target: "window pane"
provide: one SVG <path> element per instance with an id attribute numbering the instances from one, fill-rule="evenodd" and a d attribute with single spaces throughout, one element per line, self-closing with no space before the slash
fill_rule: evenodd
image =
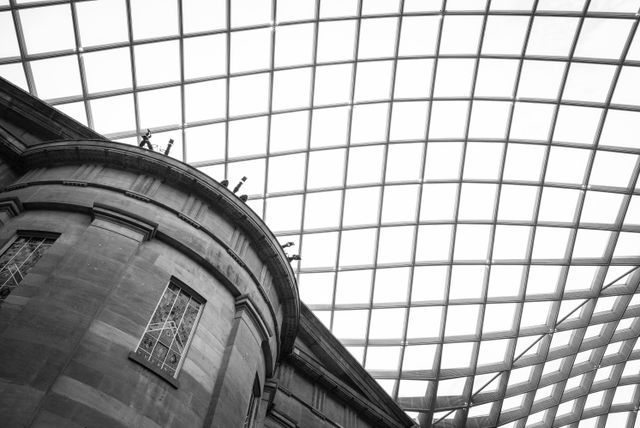
<path id="1" fill-rule="evenodd" d="M 173 377 L 177 376 L 177 371 L 184 357 L 201 309 L 202 303 L 176 284 L 170 282 L 167 286 L 135 352 Z"/>
<path id="2" fill-rule="evenodd" d="M 22 236 L 18 236 L 9 246 L 0 257 L 0 304 L 8 297 L 12 290 L 17 287 L 30 270 L 53 244 L 56 239 Z"/>

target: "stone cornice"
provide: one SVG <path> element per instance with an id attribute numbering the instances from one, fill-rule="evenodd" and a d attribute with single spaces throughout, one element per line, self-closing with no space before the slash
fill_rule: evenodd
<path id="1" fill-rule="evenodd" d="M 389 406 L 386 409 L 380 406 L 364 397 L 357 391 L 327 370 L 299 349 L 295 348 L 288 358 L 291 364 L 312 378 L 316 382 L 322 385 L 336 395 L 340 397 L 352 407 L 371 420 L 375 422 L 377 426 L 394 427 L 411 427 L 415 425 L 404 413 L 402 415 L 397 412 L 388 413 Z M 398 406 L 391 406 L 390 408 L 395 410 Z M 283 389 L 280 385 L 278 389 Z"/>
<path id="2" fill-rule="evenodd" d="M 106 141 L 86 141 L 64 141 L 40 144 L 26 149 L 22 152 L 19 161 L 24 169 L 84 163 L 97 163 L 124 170 L 141 172 L 159 177 L 167 184 L 196 195 L 209 202 L 220 212 L 230 219 L 250 237 L 254 249 L 266 264 L 273 278 L 274 285 L 283 309 L 283 319 L 280 354 L 285 355 L 291 352 L 297 331 L 300 311 L 297 287 L 293 271 L 283 251 L 274 235 L 257 215 L 229 190 L 208 176 L 192 167 L 164 155 L 128 145 Z"/>
<path id="3" fill-rule="evenodd" d="M 303 303 L 301 305 L 300 328 L 298 336 L 314 353 L 314 357 L 319 358 L 325 366 L 324 371 L 331 374 L 337 379 L 348 379 L 355 382 L 363 398 L 394 415 L 396 419 L 403 420 L 407 426 L 412 426 L 413 422 L 397 405 L 393 400 L 340 343 Z M 291 355 L 296 359 L 303 359 L 313 361 L 300 350 Z"/>
<path id="4" fill-rule="evenodd" d="M 4 118 L 9 121 L 21 125 L 35 136 L 43 141 L 48 141 L 62 139 L 104 139 L 101 135 L 76 121 L 42 101 L 34 97 L 17 87 L 0 78 L 0 118 Z"/>

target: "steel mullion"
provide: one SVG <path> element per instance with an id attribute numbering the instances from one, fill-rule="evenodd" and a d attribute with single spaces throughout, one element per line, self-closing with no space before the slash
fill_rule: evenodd
<path id="1" fill-rule="evenodd" d="M 225 89 L 226 93 L 225 106 L 225 118 L 224 122 L 225 126 L 225 133 L 224 166 L 224 179 L 228 179 L 229 147 L 229 129 L 230 107 L 230 101 L 231 95 L 230 90 L 231 70 L 230 72 L 231 50 L 231 0 L 226 0 L 226 27 L 225 31 L 226 35 L 226 74 Z M 265 191 L 262 193 L 266 193 L 266 188 L 268 168 L 268 160 L 265 166 Z M 263 201 L 263 209 L 262 218 L 265 218 L 265 204 Z"/>
<path id="2" fill-rule="evenodd" d="M 518 90 L 526 52 L 531 32 L 535 18 L 535 12 L 539 0 L 535 0 L 532 5 L 532 9 L 526 31 L 519 62 L 512 91 L 511 105 L 509 110 L 505 132 L 505 140 L 502 152 L 500 164 L 500 171 L 497 183 L 496 199 L 494 209 L 494 221 L 491 241 L 491 247 L 495 238 L 495 230 L 498 224 L 497 215 L 499 209 L 500 203 L 501 188 L 504 183 L 504 174 L 508 147 L 515 109 Z M 514 351 L 516 347 L 522 311 L 524 307 L 522 303 L 522 305 L 512 321 L 512 330 L 515 329 L 515 333 L 516 343 L 510 346 Z M 520 292 L 523 297 L 518 296 L 514 299 L 516 304 L 520 303 L 524 297 L 526 292 L 526 287 L 522 284 L 527 282 L 525 275 L 529 270 L 525 267 L 520 285 Z M 479 392 L 499 377 L 502 372 L 498 372 L 495 376 L 474 393 L 474 386 L 473 384 L 468 403 L 472 404 L 474 397 Z M 499 394 L 503 397 L 499 400 L 498 409 L 499 414 L 508 382 L 508 378 L 504 378 L 501 383 L 505 387 L 498 386 Z M 487 287 L 485 291 L 488 294 L 488 286 L 491 276 L 491 267 L 494 264 L 492 260 L 487 276 L 486 281 Z M 488 417 L 497 422 L 500 416 L 492 409 Z M 530 240 L 528 251 L 530 255 L 533 239 L 532 232 L 530 231 Z M 507 355 L 507 364 L 512 360 L 513 356 Z M 524 265 L 526 266 L 527 257 L 525 258 Z M 489 299 L 485 298 L 485 309 L 487 300 Z M 507 353 L 512 352 L 508 348 Z"/>
<path id="3" fill-rule="evenodd" d="M 619 63 L 612 79 L 605 103 L 610 103 L 616 88 L 618 79 L 625 61 L 625 58 L 632 43 L 638 27 L 638 20 L 636 20 L 630 30 L 623 50 L 619 59 Z M 608 112 L 608 108 L 605 108 L 602 113 L 600 121 L 594 139 L 594 147 L 587 164 L 587 170 L 584 183 L 588 183 L 589 181 L 596 155 L 598 151 L 599 143 L 602 133 Z M 624 222 L 624 216 L 628 207 L 635 184 L 638 178 L 638 170 L 640 167 L 640 157 L 636 162 L 633 175 L 627 185 L 627 189 L 630 193 L 624 198 L 618 213 L 617 223 L 621 229 Z M 620 232 L 613 232 L 610 237 L 606 252 L 609 252 L 608 261 L 611 261 Z M 584 407 L 585 401 L 579 403 L 578 419 L 581 420 L 584 413 Z M 586 193 L 585 189 L 581 202 L 579 200 L 579 213 L 581 213 Z M 601 294 L 607 287 L 603 287 L 594 301 L 596 303 Z M 588 327 L 592 324 L 593 311 L 589 317 Z M 593 379 L 591 378 L 590 392 L 593 384 Z"/>
<path id="4" fill-rule="evenodd" d="M 466 423 L 475 377 L 477 374 L 477 362 L 483 337 L 484 314 L 486 310 L 488 286 L 490 274 L 490 269 L 491 263 L 485 266 L 485 273 L 482 286 L 479 320 L 475 335 L 478 342 L 472 351 L 471 364 L 472 372 L 467 381 L 470 385 L 466 386 L 467 391 L 465 395 L 465 407 L 461 408 L 461 414 L 462 422 Z M 469 141 L 469 134 L 475 100 L 475 91 L 480 63 L 480 54 L 482 50 L 485 32 L 489 17 L 489 12 L 491 5 L 491 0 L 488 0 L 486 7 L 485 15 L 481 32 L 481 38 L 478 50 L 478 54 L 475 64 L 470 95 L 471 99 L 469 104 L 462 157 L 462 167 L 460 171 L 460 187 L 458 190 L 458 198 L 461 196 L 464 173 L 464 167 L 466 156 L 466 151 Z M 494 197 L 493 216 L 491 222 L 491 228 L 487 256 L 492 261 L 493 248 L 495 237 L 500 195 L 500 184 L 495 186 L 496 189 Z M 502 151 L 501 162 L 504 166 L 506 143 L 505 143 Z M 521 50 L 524 51 L 528 37 L 528 33 L 526 33 L 526 38 Z M 458 216 L 459 212 L 456 212 L 456 222 L 458 222 Z M 458 199 L 458 210 L 460 200 Z M 534 20 L 530 17 L 529 21 Z M 501 168 L 502 173 L 505 170 Z"/>
<path id="5" fill-rule="evenodd" d="M 71 1 L 70 3 L 73 26 L 75 45 L 76 43 L 76 51 L 75 53 L 79 68 L 83 102 L 88 126 L 93 129 L 94 127 L 92 113 L 89 103 L 88 98 L 89 91 L 86 76 L 86 72 L 83 55 L 83 51 L 80 34 L 76 5 L 76 1 Z"/>
<path id="6" fill-rule="evenodd" d="M 135 116 L 135 120 L 136 136 L 139 136 L 141 132 L 139 106 L 137 92 L 138 91 L 137 78 L 134 49 L 133 26 L 131 8 L 131 0 L 125 0 L 127 13 L 127 26 L 129 42 L 128 47 L 129 47 L 130 61 L 132 80 L 132 91 L 131 91 L 133 99 Z"/>
<path id="7" fill-rule="evenodd" d="M 28 88 L 30 93 L 37 97 L 37 91 L 30 63 L 28 60 L 28 55 L 24 33 L 17 5 L 16 0 L 9 0 L 10 7 L 15 29 L 20 55 L 20 60 L 22 64 Z"/>
<path id="8" fill-rule="evenodd" d="M 398 375 L 398 380 L 394 390 L 393 398 L 397 399 L 400 383 L 403 378 L 402 374 L 403 370 L 404 356 L 408 341 L 407 337 L 410 313 L 414 306 L 411 299 L 415 269 L 418 236 L 420 228 L 420 217 L 422 206 L 422 200 L 424 177 L 428 146 L 431 114 L 437 67 L 438 56 L 443 25 L 443 18 L 441 17 L 438 24 L 439 28 L 437 33 L 435 45 L 435 58 L 431 67 L 432 72 L 431 79 L 429 83 L 429 91 L 430 99 L 427 103 L 427 111 L 425 119 L 424 145 L 421 153 L 420 176 L 418 187 L 417 201 L 415 218 L 416 224 L 413 236 L 408 283 L 407 298 L 407 308 L 403 328 L 403 345 L 400 352 L 400 363 Z M 437 355 L 438 347 L 436 347 L 436 354 L 434 357 L 434 364 Z M 440 345 L 440 353 L 442 346 Z"/>
<path id="9" fill-rule="evenodd" d="M 545 186 L 544 181 L 548 159 L 549 148 L 553 136 L 555 120 L 557 119 L 563 91 L 567 78 L 570 66 L 580 35 L 585 15 L 591 0 L 587 0 L 583 6 L 583 15 L 577 25 L 567 59 L 564 74 L 560 88 L 558 92 L 558 99 L 555 114 L 549 126 L 547 147 L 541 168 L 539 189 L 534 207 L 534 223 L 537 223 L 542 195 Z M 527 256 L 528 262 L 525 266 L 524 271 L 521 307 L 517 317 L 516 334 L 520 335 L 521 322 L 527 300 L 526 294 L 531 263 L 533 256 L 533 251 L 537 229 L 537 225 L 531 229 L 529 244 L 527 251 Z M 536 378 L 536 369 L 531 372 L 534 377 L 529 379 L 529 385 L 535 384 L 535 389 L 538 390 L 541 377 Z M 558 301 L 555 305 L 552 303 L 550 310 L 555 312 L 555 318 L 557 318 L 560 302 Z M 506 390 L 511 371 L 505 371 L 505 378 L 503 381 Z M 513 362 L 516 345 L 514 346 L 509 359 Z M 522 61 L 518 75 L 518 86 L 523 65 Z M 498 411 L 500 412 L 504 398 L 498 403 Z M 565 260 L 568 256 L 568 248 L 565 248 Z M 513 120 L 513 111 L 509 127 L 510 130 Z M 547 314 L 547 322 L 549 319 L 550 314 Z M 505 164 L 507 153 L 505 150 Z M 529 397 L 529 393 L 527 393 L 525 399 Z M 531 29 L 530 26 L 528 36 L 529 37 Z M 501 173 L 504 174 L 504 166 Z M 530 24 L 533 25 L 533 18 Z M 513 108 L 515 111 L 515 102 Z"/>
<path id="10" fill-rule="evenodd" d="M 379 253 L 380 237 L 382 229 L 382 214 L 384 203 L 384 196 L 386 184 L 386 174 L 392 117 L 393 113 L 395 86 L 400 41 L 402 25 L 402 14 L 396 22 L 394 57 L 390 79 L 390 83 L 389 106 L 387 111 L 385 136 L 386 144 L 384 144 L 379 198 L 379 202 L 377 217 L 377 231 L 375 239 L 371 283 L 369 296 L 368 315 L 368 320 L 365 335 L 365 347 L 363 355 L 363 367 L 366 361 L 369 345 L 369 338 L 371 327 L 371 323 L 373 312 L 373 300 L 375 292 L 378 263 L 377 259 Z M 398 371 L 397 381 L 394 387 L 394 394 L 399 382 L 400 372 Z M 400 369 L 401 363 L 400 360 L 396 362 L 396 371 Z M 404 0 L 401 0 L 399 4 L 400 12 L 404 5 Z M 403 347 L 400 347 L 399 359 L 403 353 Z M 414 238 L 417 229 L 414 226 Z M 405 309 L 405 316 L 409 311 Z M 405 326 L 403 324 L 403 331 Z"/>
<path id="11" fill-rule="evenodd" d="M 267 220 L 267 199 L 269 184 L 270 151 L 271 137 L 271 129 L 273 109 L 274 72 L 276 41 L 275 32 L 276 24 L 277 0 L 272 0 L 271 4 L 270 47 L 270 64 L 268 86 L 267 113 L 266 145 L 265 150 L 265 164 L 263 194 L 262 218 Z M 227 122 L 227 149 L 225 152 L 225 171 L 227 170 L 229 161 L 229 143 L 228 120 Z M 229 45 L 230 47 L 231 27 L 229 22 Z M 227 91 L 227 103 L 229 103 L 230 95 Z M 301 239 L 300 235 L 298 245 L 301 246 Z M 229 117 L 229 110 L 227 110 L 227 120 Z M 231 0 L 228 0 L 230 8 Z M 230 55 L 228 63 L 230 67 Z M 300 269 L 296 269 L 296 275 Z M 228 175 L 225 172 L 225 177 Z M 230 76 L 230 69 L 228 71 Z M 229 83 L 231 76 L 228 80 Z"/>
<path id="12" fill-rule="evenodd" d="M 180 82 L 181 123 L 180 124 L 180 133 L 182 140 L 182 161 L 186 162 L 188 158 L 188 145 L 186 139 L 186 135 L 185 126 L 186 120 L 185 71 L 184 40 L 184 16 L 183 12 L 184 0 L 177 0 L 177 5 L 179 40 Z"/>
<path id="13" fill-rule="evenodd" d="M 616 222 L 613 226 L 618 231 L 612 231 L 607 248 L 603 257 L 609 267 L 612 262 L 615 245 L 624 221 L 624 216 L 630 202 L 631 197 L 631 193 L 626 193 L 620 206 Z M 634 34 L 639 22 L 636 20 L 630 30 L 625 45 L 621 54 L 619 64 L 612 79 L 605 104 L 611 102 L 624 61 L 624 59 L 633 40 Z M 608 108 L 605 108 L 604 112 L 601 116 L 601 124 L 597 133 L 597 137 L 592 156 L 589 162 L 590 166 L 586 170 L 586 177 L 583 177 L 584 183 L 588 183 L 592 168 L 592 163 L 598 148 L 599 136 L 604 125 Z M 576 237 L 579 229 L 586 229 L 580 227 L 580 217 L 587 191 L 586 188 L 581 192 L 581 200 L 579 201 L 576 216 Z M 632 191 L 637 177 L 640 161 L 636 161 L 636 166 L 631 179 L 631 183 L 627 185 L 627 190 Z M 556 320 L 556 326 L 555 331 L 560 323 L 567 319 L 580 308 L 584 306 L 590 299 L 586 299 L 583 303 L 568 314 L 560 321 Z M 566 279 L 569 269 L 572 264 L 570 262 L 569 266 L 563 268 L 563 273 L 560 280 L 562 284 Z M 566 84 L 569 69 L 568 65 L 559 94 L 563 94 L 562 93 Z M 564 300 L 564 286 L 560 292 L 558 311 L 561 304 Z M 600 290 L 599 295 L 609 286 L 605 286 Z M 579 345 L 577 343 L 576 354 L 579 350 L 582 338 Z M 552 125 L 554 124 L 558 114 L 556 113 Z M 575 239 L 571 250 L 575 247 Z M 562 395 L 564 395 L 564 384 L 563 386 Z M 558 112 L 560 107 L 560 100 L 558 106 Z M 580 419 L 582 410 L 579 415 Z M 597 302 L 598 298 L 594 300 Z"/>
<path id="14" fill-rule="evenodd" d="M 463 181 L 463 175 L 473 101 L 473 94 L 480 59 L 476 59 L 469 96 L 464 100 L 468 102 L 464 134 L 462 141 L 462 150 L 458 167 L 458 184 L 456 191 L 452 229 L 450 233 L 449 262 L 445 286 L 445 297 L 442 315 L 442 322 L 440 328 L 441 345 L 434 358 L 434 367 L 436 378 L 436 384 L 427 407 L 433 412 L 438 410 L 434 408 L 437 401 L 437 392 L 440 380 L 442 357 L 444 350 L 445 342 L 447 342 L 446 329 L 450 300 L 451 280 L 453 272 L 458 221 Z M 469 369 L 474 370 L 473 368 L 476 364 L 480 341 L 477 330 L 482 329 L 482 325 L 477 326 L 482 317 L 480 313 L 476 321 L 476 327 L 473 337 Z M 490 0 L 485 3 L 484 13 L 480 14 L 483 18 L 482 24 L 478 38 L 478 44 L 476 48 L 476 57 L 481 53 L 490 4 Z M 437 51 L 438 57 L 442 58 L 439 54 L 442 41 L 442 29 L 444 25 L 444 18 L 447 14 L 443 14 L 439 37 Z M 444 419 L 454 411 L 451 411 L 432 423 L 437 423 Z M 437 62 L 434 67 L 434 75 L 438 74 Z M 485 248 L 485 258 L 491 248 Z M 446 0 L 442 7 L 444 12 L 446 8 Z M 466 381 L 471 383 L 471 389 L 473 386 L 473 379 Z"/>
<path id="15" fill-rule="evenodd" d="M 597 108 L 614 108 L 621 111 L 640 112 L 640 104 L 634 105 L 609 103 L 568 99 L 561 101 L 561 105 Z M 423 102 L 440 101 L 469 101 L 470 97 L 452 96 L 400 98 L 395 101 L 419 101 Z M 386 103 L 389 99 L 372 100 L 336 103 L 312 107 L 319 110 L 340 107 L 348 107 L 352 105 L 364 105 Z M 93 93 L 87 98 L 96 99 L 118 95 L 124 95 L 134 93 L 134 89 L 117 89 L 101 92 Z M 139 87 L 137 91 L 145 91 L 175 87 L 181 85 L 181 80 L 151 84 Z M 518 101 L 534 104 L 557 105 L 557 99 L 521 97 Z M 218 75 L 208 77 L 185 79 L 184 84 L 211 82 L 225 79 L 227 75 Z M 84 100 L 83 95 L 72 95 L 47 100 L 52 104 L 75 102 Z M 512 102 L 513 98 L 498 96 L 479 96 L 472 99 L 479 101 L 493 101 Z M 264 74 L 270 69 L 257 70 L 240 72 L 231 74 L 230 77 L 240 77 Z M 254 113 L 237 115 L 227 120 L 231 121 L 248 118 L 266 116 L 267 112 Z M 225 119 L 209 119 L 192 122 L 188 126 L 198 126 L 217 123 L 222 123 Z M 295 107 L 278 110 L 277 113 L 289 113 L 307 111 L 310 107 Z M 272 71 L 279 71 L 309 68 L 314 65 L 297 66 L 274 67 Z M 490 142 L 499 140 L 495 138 L 469 138 L 469 141 L 475 141 Z M 629 147 L 619 146 L 611 146 L 613 150 L 628 150 L 639 152 L 640 150 Z M 516 139 L 512 140 L 529 144 L 542 144 L 537 140 Z M 432 138 L 430 141 L 460 141 L 460 138 Z M 419 142 L 419 139 L 408 139 L 406 140 L 394 140 L 390 144 L 398 144 L 404 142 Z M 580 148 L 589 148 L 592 146 L 579 143 L 565 143 Z M 75 53 L 72 50 L 61 55 L 49 56 L 45 58 L 55 58 Z M 607 63 L 594 63 L 592 64 L 607 65 L 614 65 Z M 349 61 L 340 64 L 349 65 L 354 63 Z M 366 142 L 358 145 L 368 145 L 372 142 Z M 455 57 L 452 59 L 462 59 L 462 57 Z M 16 60 L 6 64 L 17 63 Z M 520 61 L 524 58 L 514 58 Z M 384 144 L 381 140 L 378 144 Z"/>
<path id="16" fill-rule="evenodd" d="M 302 237 L 305 229 L 306 205 L 306 201 L 308 190 L 308 186 L 309 166 L 311 154 L 311 140 L 313 120 L 313 111 L 315 92 L 315 83 L 317 67 L 315 65 L 317 58 L 318 39 L 319 27 L 318 19 L 320 14 L 320 0 L 315 0 L 314 13 L 315 18 L 313 22 L 314 27 L 314 31 L 312 43 L 312 63 L 315 64 L 311 67 L 310 86 L 310 91 L 308 103 L 309 107 L 307 117 L 307 125 L 305 167 L 305 173 L 302 194 L 302 202 L 300 223 L 300 227 L 298 232 L 299 240 L 299 245 L 298 254 L 302 254 L 302 247 L 303 241 Z M 300 264 L 299 262 L 296 271 L 296 277 L 299 282 L 300 279 Z M 344 199 L 345 190 L 343 189 L 341 198 Z M 338 265 L 334 265 L 335 270 Z M 269 149 L 266 154 L 269 155 Z M 347 163 L 345 160 L 345 169 Z M 346 171 L 343 172 L 346 177 Z M 268 137 L 270 140 L 270 132 Z M 337 276 L 336 272 L 333 276 Z"/>
<path id="17" fill-rule="evenodd" d="M 344 189 L 341 201 L 336 243 L 336 253 L 334 265 L 334 269 L 335 273 L 333 281 L 333 290 L 330 315 L 329 324 L 329 329 L 333 332 L 333 326 L 337 288 L 338 273 L 340 269 L 340 261 L 342 234 L 344 219 L 344 211 L 346 196 L 348 169 L 350 155 L 352 119 L 353 115 L 353 103 L 355 95 L 356 75 L 357 72 L 360 28 L 360 19 L 356 19 L 353 46 L 353 60 L 352 64 L 349 99 L 349 107 L 346 130 L 346 145 L 345 160 L 343 170 L 343 187 Z M 363 0 L 358 0 L 357 4 L 356 17 L 361 15 Z M 364 368 L 364 349 L 363 352 L 363 359 L 361 362 Z M 318 35 L 320 28 L 319 23 L 318 26 Z M 372 279 L 370 286 L 373 287 Z"/>

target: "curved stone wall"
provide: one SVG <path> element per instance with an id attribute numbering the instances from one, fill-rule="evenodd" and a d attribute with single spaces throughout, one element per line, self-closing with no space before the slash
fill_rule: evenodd
<path id="1" fill-rule="evenodd" d="M 12 425 L 57 426 L 218 426 L 241 426 L 256 382 L 262 387 L 273 372 L 279 356 L 292 348 L 297 328 L 299 305 L 293 274 L 278 243 L 259 218 L 232 193 L 194 169 L 166 157 L 137 148 L 109 142 L 83 141 L 44 144 L 24 151 L 20 161 L 23 174 L 0 193 L 0 245 L 9 243 L 16 235 L 35 232 L 59 237 L 0 306 L 0 358 L 7 363 L 0 367 L 1 411 Z M 164 291 L 172 277 L 204 299 L 203 309 L 179 374 L 173 380 L 132 355 Z"/>

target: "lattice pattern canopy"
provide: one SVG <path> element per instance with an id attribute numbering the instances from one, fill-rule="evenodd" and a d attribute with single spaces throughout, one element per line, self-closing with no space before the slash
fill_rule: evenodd
<path id="1" fill-rule="evenodd" d="M 249 204 L 285 242 L 294 241 L 303 260 L 294 262 L 302 298 L 401 406 L 427 426 L 634 426 L 640 398 L 639 285 L 640 279 L 640 63 L 639 0 L 63 0 L 0 0 L 0 74 L 112 139 L 132 144 L 150 127 L 156 144 L 175 139 L 171 154 L 234 186 L 243 175 Z"/>

